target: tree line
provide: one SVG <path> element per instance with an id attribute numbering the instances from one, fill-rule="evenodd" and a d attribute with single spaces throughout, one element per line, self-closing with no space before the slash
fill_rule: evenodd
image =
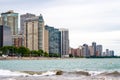
<path id="1" fill-rule="evenodd" d="M 40 49 L 41 50 L 30 50 L 27 48 L 23 46 L 19 47 L 11 46 L 2 46 L 4 47 L 0 47 L 0 56 L 5 55 L 11 56 L 15 57 L 13 56 L 22 57 L 59 57 L 61 56 L 57 53 L 50 53 L 50 54 Z"/>
<path id="2" fill-rule="evenodd" d="M 21 46 L 22 47 L 8 46 L 3 46 L 5 47 L 1 47 L 0 50 L 0 55 L 5 55 L 12 56 L 25 57 L 49 57 L 49 54 L 46 52 L 42 50 L 29 50 L 28 48 Z"/>

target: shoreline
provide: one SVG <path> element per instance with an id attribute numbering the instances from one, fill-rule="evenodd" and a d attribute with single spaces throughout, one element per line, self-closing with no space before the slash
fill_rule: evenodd
<path id="1" fill-rule="evenodd" d="M 0 60 L 56 60 L 69 59 L 120 59 L 118 58 L 64 58 L 50 57 L 0 57 Z"/>
<path id="2" fill-rule="evenodd" d="M 59 58 L 51 57 L 53 58 L 47 57 L 0 57 L 0 60 L 51 60 L 58 59 L 62 59 L 64 58 Z M 67 59 L 67 58 L 66 57 L 66 59 Z"/>

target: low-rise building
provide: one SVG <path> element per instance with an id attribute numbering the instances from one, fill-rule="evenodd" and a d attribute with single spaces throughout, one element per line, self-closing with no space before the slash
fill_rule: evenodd
<path id="1" fill-rule="evenodd" d="M 12 35 L 13 41 L 13 46 L 18 47 L 24 46 L 23 45 L 23 35 L 19 35 L 21 34 L 17 35 Z"/>

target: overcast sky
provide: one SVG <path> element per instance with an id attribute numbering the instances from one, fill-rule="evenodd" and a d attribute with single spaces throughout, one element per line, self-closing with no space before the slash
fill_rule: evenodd
<path id="1" fill-rule="evenodd" d="M 68 28 L 69 30 L 70 46 L 74 48 L 76 48 L 79 46 L 84 44 L 85 43 L 89 45 L 94 41 L 98 44 L 102 44 L 104 49 L 108 48 L 109 49 L 115 50 L 116 55 L 120 55 L 120 0 L 0 0 L 0 14 L 1 12 L 5 12 L 8 10 L 13 10 L 18 13 L 20 14 L 31 13 L 38 15 L 41 13 L 43 15 L 45 22 L 45 24 L 56 27 L 57 28 Z"/>

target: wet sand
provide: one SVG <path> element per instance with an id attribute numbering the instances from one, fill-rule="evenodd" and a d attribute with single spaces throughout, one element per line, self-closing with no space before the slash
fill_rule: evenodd
<path id="1" fill-rule="evenodd" d="M 46 76 L 42 77 L 36 76 L 32 77 L 34 76 L 30 76 L 26 77 L 15 77 L 3 79 L 0 80 L 120 80 L 120 77 L 116 77 L 104 76 L 91 76 L 93 77 L 90 76 L 86 76 L 88 77 L 84 76 L 76 77 L 72 77 L 58 76 Z"/>

